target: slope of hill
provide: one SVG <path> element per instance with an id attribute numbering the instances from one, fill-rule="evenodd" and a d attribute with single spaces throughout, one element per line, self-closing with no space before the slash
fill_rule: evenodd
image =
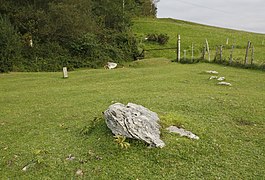
<path id="1" fill-rule="evenodd" d="M 255 48 L 255 53 L 254 55 L 256 64 L 260 64 L 265 62 L 265 34 L 260 34 L 241 31 L 234 30 L 215 27 L 198 24 L 179 20 L 169 19 L 151 19 L 145 18 L 143 19 L 135 19 L 134 22 L 133 30 L 138 37 L 140 41 L 144 43 L 146 49 L 158 48 L 171 47 L 176 47 L 177 41 L 177 35 L 180 34 L 181 36 L 181 50 L 187 50 L 187 57 L 189 58 L 191 55 L 191 47 L 193 42 L 194 47 L 194 51 L 195 57 L 200 57 L 206 39 L 208 40 L 211 52 L 211 59 L 213 59 L 215 55 L 216 51 L 216 46 L 224 45 L 223 57 L 228 59 L 232 45 L 235 47 L 234 52 L 234 59 L 242 62 L 245 56 L 247 41 L 251 41 Z M 168 34 L 170 38 L 169 42 L 165 46 L 161 46 L 157 44 L 151 43 L 144 41 L 144 37 L 151 33 L 163 33 Z M 151 51 L 146 53 L 146 57 L 166 57 L 170 59 L 176 59 L 176 50 L 165 50 L 163 51 Z"/>
<path id="2" fill-rule="evenodd" d="M 127 66 L 113 70 L 97 69 L 81 69 L 70 72 L 68 80 L 61 78 L 62 74 L 58 72 L 52 73 L 16 73 L 0 74 L 0 179 L 130 179 L 265 179 L 264 165 L 265 161 L 264 151 L 265 123 L 265 95 L 264 72 L 228 67 L 207 63 L 189 64 L 173 63 L 169 60 L 175 58 L 175 51 L 150 51 L 147 55 L 151 57 L 164 56 L 170 59 L 147 59 L 131 62 Z M 149 148 L 145 143 L 130 139 L 125 140 L 130 143 L 129 149 L 121 149 L 114 141 L 113 135 L 106 125 L 102 116 L 102 112 L 115 102 L 127 103 L 131 102 L 145 106 L 159 115 L 162 128 L 162 140 L 167 144 L 163 149 Z M 264 35 L 234 31 L 167 19 L 157 20 L 141 19 L 135 21 L 134 29 L 138 36 L 143 38 L 148 33 L 168 33 L 171 38 L 169 42 L 165 47 L 175 46 L 175 39 L 178 32 L 182 34 L 183 47 L 188 49 L 191 42 L 196 45 L 199 57 L 199 49 L 206 35 L 211 45 L 225 42 L 227 37 L 232 38 L 238 38 L 237 45 L 243 52 L 245 42 L 249 39 L 256 43 L 260 43 Z M 199 136 L 200 140 L 193 140 L 169 133 L 165 128 L 171 125 L 183 127 Z M 205 70 L 215 70 L 219 72 L 219 76 L 224 76 L 233 86 L 217 86 L 217 80 L 209 80 L 210 74 L 206 74 Z M 150 43 L 145 43 L 147 49 L 161 46 Z M 257 45 L 257 49 L 263 49 L 263 45 Z"/>

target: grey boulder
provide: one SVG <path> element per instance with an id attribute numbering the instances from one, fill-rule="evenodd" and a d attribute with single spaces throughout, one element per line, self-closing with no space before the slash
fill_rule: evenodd
<path id="1" fill-rule="evenodd" d="M 160 139 L 160 125 L 158 124 L 159 118 L 157 114 L 142 106 L 137 104 L 129 103 L 126 105 L 119 103 L 115 103 L 108 108 L 104 113 L 105 118 L 107 126 L 111 130 L 113 134 L 117 135 L 121 135 L 130 138 L 142 140 L 151 145 L 157 147 L 164 147 L 165 143 Z"/>

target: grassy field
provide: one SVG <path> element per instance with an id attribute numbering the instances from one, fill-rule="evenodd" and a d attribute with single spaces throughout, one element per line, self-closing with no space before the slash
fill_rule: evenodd
<path id="1" fill-rule="evenodd" d="M 216 46 L 224 45 L 223 50 L 223 57 L 227 60 L 229 59 L 231 46 L 234 45 L 235 49 L 233 55 L 235 60 L 242 63 L 245 57 L 247 43 L 250 39 L 255 48 L 254 61 L 257 64 L 265 64 L 265 34 L 259 34 L 220 28 L 202 25 L 179 20 L 169 19 L 135 19 L 134 22 L 133 30 L 139 38 L 139 42 L 141 42 L 145 45 L 145 49 L 161 48 L 168 47 L 176 47 L 177 41 L 177 35 L 180 34 L 181 36 L 181 46 L 182 58 L 183 56 L 183 51 L 187 49 L 187 58 L 191 58 L 191 47 L 193 42 L 194 48 L 194 53 L 196 58 L 201 57 L 203 47 L 205 43 L 205 39 L 209 40 L 209 44 L 211 53 L 211 60 L 213 60 L 216 52 Z M 170 38 L 168 44 L 161 46 L 154 43 L 147 43 L 144 39 L 148 33 L 163 33 L 168 34 Z M 165 50 L 163 51 L 154 51 L 146 52 L 146 58 L 159 57 L 166 57 L 170 59 L 176 59 L 176 50 Z M 229 39 L 226 45 L 227 39 Z"/>
<path id="2" fill-rule="evenodd" d="M 265 130 L 265 95 L 264 72 L 226 67 L 218 65 L 203 63 L 187 65 L 172 63 L 164 59 L 154 59 L 134 62 L 122 68 L 114 70 L 79 70 L 69 73 L 69 79 L 63 79 L 61 73 L 18 73 L 0 74 L 0 179 L 74 179 L 79 177 L 86 179 L 209 179 L 265 179 Z M 161 119 L 162 131 L 162 138 L 167 145 L 162 149 L 149 148 L 144 143 L 133 140 L 127 140 L 132 146 L 128 149 L 121 149 L 114 142 L 113 136 L 105 124 L 102 114 L 113 102 L 127 103 L 131 102 L 140 104 L 158 113 Z M 200 140 L 195 141 L 166 132 L 164 128 L 170 125 L 176 125 L 184 127 L 199 136 Z M 207 70 L 215 70 L 227 78 L 227 81 L 233 83 L 231 87 L 217 86 L 215 80 L 209 80 L 210 75 L 202 73 Z M 78 169 L 83 171 L 83 176 L 75 175 Z M 70 154 L 73 160 L 67 160 Z M 26 166 L 27 171 L 21 170 Z"/>

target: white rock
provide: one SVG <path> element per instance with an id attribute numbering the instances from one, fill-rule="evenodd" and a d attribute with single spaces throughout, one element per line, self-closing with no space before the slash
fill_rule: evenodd
<path id="1" fill-rule="evenodd" d="M 27 165 L 23 167 L 22 171 L 28 171 L 28 169 L 33 167 L 33 165 L 34 167 L 36 163 L 34 162 L 32 162 Z"/>
<path id="2" fill-rule="evenodd" d="M 22 170 L 24 171 L 27 171 L 28 167 L 26 166 L 24 167 L 23 168 Z"/>
<path id="3" fill-rule="evenodd" d="M 219 77 L 215 76 L 212 76 L 208 79 L 212 80 L 210 79 L 217 79 Z"/>
<path id="4" fill-rule="evenodd" d="M 206 73 L 211 74 L 218 74 L 218 72 L 217 71 L 209 70 L 211 71 L 206 71 Z"/>
<path id="5" fill-rule="evenodd" d="M 159 147 L 164 147 L 165 143 L 160 139 L 160 126 L 158 123 L 159 119 L 157 114 L 142 106 L 137 104 L 129 103 L 125 106 L 124 104 L 119 103 L 115 103 L 108 108 L 104 113 L 105 118 L 107 126 L 111 129 L 112 133 L 116 135 L 121 135 L 130 138 L 138 139 L 144 141 L 152 146 Z"/>
<path id="6" fill-rule="evenodd" d="M 218 82 L 217 84 L 219 85 L 232 86 L 232 84 L 227 82 Z"/>
<path id="7" fill-rule="evenodd" d="M 109 62 L 107 64 L 107 68 L 109 69 L 113 69 L 117 67 L 117 63 Z"/>
<path id="8" fill-rule="evenodd" d="M 220 77 L 216 80 L 220 81 L 224 81 L 225 79 L 225 77 Z"/>
<path id="9" fill-rule="evenodd" d="M 76 158 L 71 154 L 67 156 L 69 157 L 66 158 L 66 160 L 72 161 Z"/>
<path id="10" fill-rule="evenodd" d="M 76 172 L 76 175 L 79 176 L 83 176 L 84 174 L 84 172 L 80 169 L 79 168 Z"/>
<path id="11" fill-rule="evenodd" d="M 181 136 L 185 136 L 192 139 L 198 140 L 200 138 L 194 134 L 193 133 L 182 128 L 179 128 L 175 126 L 171 126 L 167 128 L 168 131 L 172 133 L 176 133 L 180 135 Z"/>

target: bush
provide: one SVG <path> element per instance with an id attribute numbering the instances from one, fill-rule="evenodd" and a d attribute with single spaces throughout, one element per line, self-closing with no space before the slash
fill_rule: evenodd
<path id="1" fill-rule="evenodd" d="M 160 45 L 163 45 L 167 43 L 169 39 L 169 36 L 166 34 L 159 34 L 158 36 L 158 40 L 157 40 Z"/>
<path id="2" fill-rule="evenodd" d="M 137 43 L 135 37 L 127 33 L 119 33 L 112 31 L 106 31 L 100 33 L 96 35 L 94 34 L 88 33 L 81 37 L 79 39 L 72 43 L 70 51 L 72 56 L 73 56 L 77 59 L 78 63 L 73 66 L 77 68 L 82 67 L 90 67 L 95 68 L 105 66 L 106 62 L 111 61 L 115 62 L 120 63 L 124 61 L 129 61 L 135 59 L 138 55 Z"/>
<path id="3" fill-rule="evenodd" d="M 23 48 L 22 54 L 23 58 L 20 62 L 16 64 L 16 70 L 19 71 L 57 71 L 61 70 L 63 66 L 68 66 L 69 69 L 72 69 L 70 61 L 69 63 L 70 56 L 68 50 L 65 49 L 58 44 L 59 43 L 53 42 L 41 43 L 35 42 L 33 47 L 26 45 Z"/>
<path id="4" fill-rule="evenodd" d="M 13 67 L 16 62 L 19 58 L 21 50 L 21 45 L 20 36 L 18 35 L 8 19 L 0 15 L 0 72 L 8 72 L 13 70 Z"/>
<path id="5" fill-rule="evenodd" d="M 147 41 L 157 42 L 158 40 L 158 35 L 153 33 L 152 34 L 148 34 L 147 37 L 146 35 Z"/>
<path id="6" fill-rule="evenodd" d="M 166 34 L 159 34 L 151 33 L 153 34 L 148 34 L 147 37 L 147 41 L 156 42 L 160 44 L 161 45 L 163 45 L 167 43 L 169 39 L 169 36 Z"/>

